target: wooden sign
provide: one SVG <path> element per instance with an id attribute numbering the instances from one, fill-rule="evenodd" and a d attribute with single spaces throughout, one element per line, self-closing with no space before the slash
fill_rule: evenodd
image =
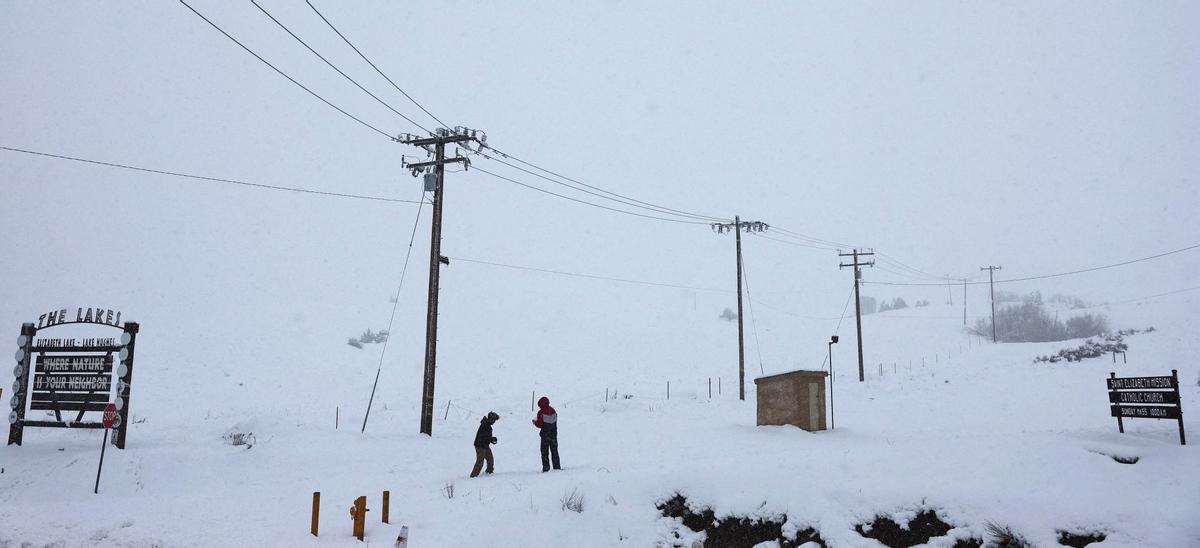
<path id="1" fill-rule="evenodd" d="M 1117 418 L 1119 431 L 1124 434 L 1123 418 L 1144 418 L 1177 420 L 1181 445 L 1186 445 L 1185 431 L 1179 389 L 1177 370 L 1172 370 L 1171 376 L 1117 378 L 1114 372 L 1110 372 L 1110 377 L 1107 381 L 1111 416 Z"/>
<path id="2" fill-rule="evenodd" d="M 1108 390 L 1137 389 L 1172 389 L 1176 387 L 1176 379 L 1171 376 L 1141 377 L 1121 378 L 1114 377 L 1107 379 Z"/>
<path id="3" fill-rule="evenodd" d="M 1110 403 L 1119 404 L 1179 404 L 1179 398 L 1176 393 L 1169 391 L 1132 391 L 1122 392 L 1114 391 L 1109 393 Z"/>
<path id="4" fill-rule="evenodd" d="M 8 445 L 22 445 L 24 429 L 30 427 L 76 428 L 105 428 L 105 424 L 94 413 L 115 412 L 113 444 L 121 449 L 125 449 L 134 353 L 139 326 L 136 322 L 121 322 L 121 311 L 95 307 L 79 307 L 72 309 L 62 309 L 42 314 L 36 323 L 23 323 L 17 342 L 14 394 L 10 402 L 11 409 Z M 93 324 L 120 331 L 113 335 L 63 338 L 39 336 L 42 331 L 68 324 Z M 53 411 L 53 420 L 32 420 L 26 416 L 26 411 Z M 85 420 L 88 413 L 93 413 L 92 420 Z"/>
<path id="5" fill-rule="evenodd" d="M 111 375 L 50 374 L 34 375 L 33 390 L 38 391 L 69 392 L 94 392 L 98 391 L 109 392 L 111 388 Z"/>
<path id="6" fill-rule="evenodd" d="M 110 353 L 105 355 L 89 355 L 55 356 L 38 355 L 36 359 L 35 372 L 40 373 L 111 373 L 114 359 Z"/>
<path id="7" fill-rule="evenodd" d="M 1111 406 L 1111 413 L 1113 417 L 1130 418 L 1178 419 L 1181 417 L 1180 411 L 1179 407 L 1163 406 L 1131 405 Z"/>

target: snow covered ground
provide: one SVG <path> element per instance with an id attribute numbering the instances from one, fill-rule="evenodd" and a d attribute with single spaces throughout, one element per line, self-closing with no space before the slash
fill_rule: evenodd
<path id="1" fill-rule="evenodd" d="M 343 405 L 339 430 L 334 428 L 334 394 L 357 395 L 375 372 L 366 352 L 330 344 L 324 359 L 230 355 L 223 364 L 190 364 L 156 349 L 152 332 L 143 338 L 128 451 L 108 451 L 100 495 L 91 495 L 99 444 L 98 431 L 26 430 L 24 447 L 0 447 L 0 546 L 353 546 L 347 509 L 355 496 L 369 497 L 368 541 L 388 546 L 406 524 L 414 546 L 648 546 L 688 541 L 673 538 L 679 524 L 658 514 L 654 504 L 678 492 L 720 514 L 786 516 L 791 527 L 814 527 L 833 546 L 879 546 L 852 529 L 877 514 L 899 515 L 930 507 L 958 528 L 931 545 L 949 546 L 956 537 L 981 536 L 986 520 L 1007 525 L 1039 546 L 1055 545 L 1056 530 L 1106 533 L 1103 546 L 1192 546 L 1200 542 L 1200 455 L 1193 445 L 1180 448 L 1173 421 L 1129 421 L 1123 436 L 1109 416 L 1103 380 L 1113 368 L 1108 357 L 1077 363 L 1033 364 L 1033 358 L 1075 343 L 966 345 L 952 308 L 937 306 L 867 316 L 864 325 L 876 364 L 869 364 L 867 383 L 855 382 L 852 335 L 835 347 L 836 430 L 812 434 L 790 427 L 755 427 L 753 391 L 744 403 L 736 401 L 735 362 L 714 358 L 696 371 L 722 371 L 722 394 L 707 398 L 707 375 L 687 375 L 675 364 L 645 360 L 636 367 L 582 367 L 533 387 L 523 375 L 507 375 L 503 363 L 443 369 L 433 438 L 418 435 L 415 393 L 381 393 L 366 435 L 359 434 L 362 404 Z M 1116 366 L 1120 375 L 1163 374 L 1176 367 L 1184 384 L 1184 410 L 1200 409 L 1200 370 L 1195 363 L 1195 296 L 1111 309 L 1118 327 L 1157 327 L 1157 332 L 1129 337 L 1129 364 Z M 560 412 L 563 472 L 541 474 L 528 397 L 531 389 L 548 394 Z M 471 440 L 481 413 L 499 411 L 496 475 L 470 480 Z M 322 492 L 321 538 L 307 535 L 311 492 Z M 223 444 L 222 435 L 233 429 L 255 435 L 250 449 Z M 564 511 L 559 500 L 574 489 L 586 497 L 583 513 Z M 378 523 L 379 495 L 390 489 L 392 526 Z M 303 359 L 305 373 L 284 376 L 260 363 L 285 364 Z M 947 351 L 920 367 L 920 353 L 937 347 Z M 1136 465 L 1119 464 L 1105 455 L 1140 456 Z M 633 396 L 604 402 L 605 387 Z M 723 321 L 708 333 L 732 332 Z M 665 400 L 665 380 L 672 379 L 671 400 Z M 927 318 L 912 323 L 889 315 Z"/>
<path id="2" fill-rule="evenodd" d="M 999 3 L 737 3 L 346 3 L 313 1 L 397 83 L 439 118 L 487 131 L 491 145 L 592 186 L 683 211 L 769 222 L 771 232 L 745 238 L 747 378 L 799 369 L 823 369 L 828 337 L 834 333 L 836 431 L 755 426 L 755 393 L 736 401 L 737 328 L 719 317 L 734 302 L 734 239 L 707 226 L 624 215 L 506 183 L 481 169 L 604 207 L 662 214 L 572 190 L 484 158 L 447 176 L 434 436 L 418 435 L 430 218 L 418 205 L 255 188 L 0 150 L 0 385 L 9 399 L 18 326 L 51 309 L 103 305 L 140 324 L 127 450 L 108 450 L 99 495 L 92 494 L 101 433 L 29 428 L 22 447 L 0 446 L 0 547 L 354 546 L 347 510 L 355 496 L 369 496 L 368 544 L 388 547 L 406 524 L 414 546 L 556 547 L 686 545 L 697 539 L 654 507 L 677 492 L 723 515 L 785 516 L 791 529 L 814 526 L 832 547 L 879 547 L 853 530 L 877 514 L 904 516 L 928 507 L 958 527 L 940 547 L 1001 523 L 1040 546 L 1055 546 L 1056 529 L 1108 534 L 1101 547 L 1200 547 L 1200 313 L 1198 251 L 1046 280 L 1019 279 L 1095 267 L 1193 245 L 1199 222 L 1197 4 Z M 0 17 L 0 146 L 280 187 L 416 201 L 422 186 L 401 164 L 420 152 L 368 130 L 297 88 L 176 2 L 8 3 Z M 1119 435 L 1103 388 L 1112 360 L 1035 365 L 1034 358 L 1080 342 L 987 345 L 963 333 L 962 297 L 972 322 L 986 311 L 988 286 L 884 286 L 946 275 L 985 281 L 987 264 L 1003 265 L 1004 291 L 1070 294 L 1107 307 L 1114 328 L 1158 328 L 1130 338 L 1126 375 L 1180 373 L 1194 445 L 1179 447 L 1174 422 L 1131 419 Z M 391 134 L 418 131 L 314 58 L 248 2 L 188 1 L 217 25 L 328 101 Z M 301 2 L 258 1 L 364 86 L 425 124 L 433 123 L 368 67 Z M 864 296 L 934 303 L 864 318 L 867 383 L 856 383 L 854 319 L 842 319 L 852 273 L 838 269 L 837 241 L 877 248 L 879 263 L 865 272 Z M 541 474 L 530 394 L 548 395 L 561 415 L 562 472 Z M 498 412 L 495 476 L 470 479 L 474 428 L 489 409 Z M 386 357 L 376 343 L 352 349 L 346 338 L 386 328 L 413 227 L 416 235 Z M 321 537 L 307 534 L 313 491 L 322 493 Z M 380 492 L 390 489 L 392 526 L 379 524 Z M 584 496 L 584 512 L 563 511 L 560 499 L 573 491 Z M 380 382 L 365 434 L 359 432 L 378 368 Z M 253 447 L 226 444 L 230 433 L 252 434 Z M 1130 466 L 1105 454 L 1141 458 Z"/>

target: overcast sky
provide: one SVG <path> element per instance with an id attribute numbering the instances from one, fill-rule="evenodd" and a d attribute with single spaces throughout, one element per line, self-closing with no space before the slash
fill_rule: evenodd
<path id="1" fill-rule="evenodd" d="M 1085 268 L 1196 244 L 1200 198 L 1200 8 L 1189 2 L 824 3 L 768 2 L 345 3 L 313 2 L 406 91 L 446 122 L 486 130 L 491 145 L 590 184 L 676 209 L 762 221 L 827 240 L 873 247 L 929 273 L 979 276 L 978 266 L 998 263 L 1012 277 Z M 372 132 L 296 88 L 176 2 L 47 3 L 0 3 L 0 141 L 1 145 L 261 183 L 416 199 L 419 183 L 401 169 L 401 155 L 416 152 Z M 416 207 L 349 203 L 214 186 L 59 162 L 0 151 L 3 276 L 41 290 L 21 303 L 50 301 L 55 288 L 74 283 L 79 293 L 102 293 L 68 258 L 105 260 L 87 249 L 121 244 L 123 230 L 150 230 L 175 247 L 206 240 L 214 257 L 233 254 L 261 266 L 266 253 L 283 269 L 303 242 L 341 240 L 366 237 L 378 242 L 377 255 L 339 257 L 357 271 L 384 271 L 371 296 L 388 293 L 411 229 Z M 705 227 L 638 219 L 549 197 L 472 171 L 447 176 L 445 255 L 708 287 L 732 284 L 732 240 Z M 194 1 L 194 6 L 247 45 L 330 101 L 390 134 L 419 131 L 333 73 L 248 2 Z M 747 241 L 747 272 L 762 293 L 802 292 L 816 315 L 837 315 L 850 279 L 834 254 L 760 239 Z M 1127 299 L 1196 285 L 1197 252 L 1157 262 L 1011 290 L 1075 291 L 1091 299 Z M 429 128 L 435 124 L 356 57 L 304 3 L 271 0 L 263 6 L 389 104 Z M 476 165 L 551 189 L 551 184 L 479 159 Z M 483 283 L 493 271 L 463 269 L 461 283 Z M 414 264 L 425 265 L 427 225 L 422 224 Z M 875 270 L 866 279 L 913 281 Z M 5 283 L 6 299 L 26 293 Z M 99 267 L 116 279 L 121 265 Z M 29 313 L 6 309 L 12 321 Z"/>

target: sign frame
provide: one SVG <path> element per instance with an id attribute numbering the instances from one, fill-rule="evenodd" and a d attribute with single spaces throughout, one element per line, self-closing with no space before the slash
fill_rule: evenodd
<path id="1" fill-rule="evenodd" d="M 38 323 L 23 323 L 18 337 L 14 389 L 11 405 L 8 445 L 22 445 L 26 427 L 105 429 L 102 421 L 83 421 L 86 412 L 103 412 L 107 404 L 115 405 L 119 417 L 111 441 L 118 449 L 124 449 L 127 435 L 130 395 L 136 341 L 140 326 L 135 322 L 120 322 L 121 312 L 107 309 L 80 307 L 73 322 L 64 309 L 40 316 Z M 83 323 L 100 325 L 120 330 L 119 337 L 53 338 L 37 338 L 42 330 L 62 325 Z M 25 417 L 27 411 L 54 411 L 54 420 L 30 420 Z M 64 421 L 63 412 L 78 412 L 73 421 Z"/>
<path id="2" fill-rule="evenodd" d="M 1109 392 L 1110 414 L 1117 420 L 1119 432 L 1124 433 L 1123 419 L 1144 418 L 1160 420 L 1177 420 L 1180 444 L 1187 445 L 1177 370 L 1172 369 L 1170 376 L 1129 377 L 1119 378 L 1112 371 L 1106 383 Z"/>

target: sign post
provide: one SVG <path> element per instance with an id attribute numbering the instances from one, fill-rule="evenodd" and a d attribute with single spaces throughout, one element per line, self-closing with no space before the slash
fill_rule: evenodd
<path id="1" fill-rule="evenodd" d="M 105 451 L 107 444 L 109 430 L 115 426 L 117 426 L 121 423 L 121 419 L 115 404 L 110 403 L 105 408 L 103 413 L 102 422 L 104 430 L 104 435 L 102 443 L 102 447 L 95 486 L 94 490 L 94 494 L 98 494 L 98 489 Z"/>

